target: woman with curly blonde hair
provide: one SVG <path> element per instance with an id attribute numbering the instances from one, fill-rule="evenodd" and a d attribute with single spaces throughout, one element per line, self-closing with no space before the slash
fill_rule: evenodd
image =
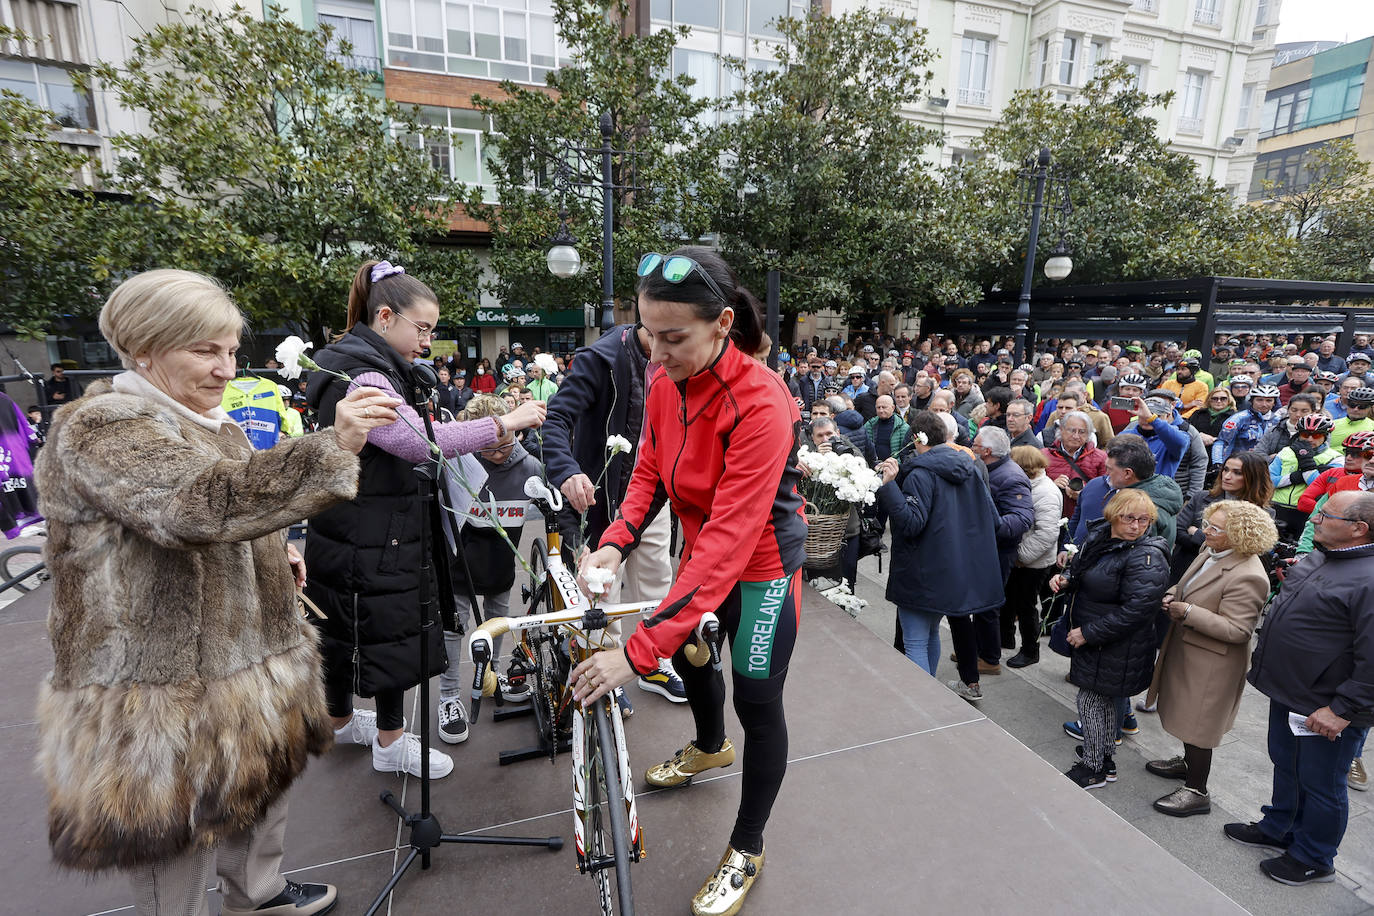
<path id="1" fill-rule="evenodd" d="M 1234 724 L 1244 687 L 1251 637 L 1269 591 L 1268 577 L 1259 556 L 1270 550 L 1279 538 L 1275 524 L 1265 509 L 1240 499 L 1215 502 L 1204 509 L 1204 546 L 1178 582 L 1164 597 L 1164 607 L 1173 621 L 1160 651 L 1147 702 L 1157 702 L 1162 727 L 1184 743 L 1182 756 L 1148 762 L 1145 769 L 1163 778 L 1184 780 L 1184 786 L 1155 801 L 1155 809 L 1178 818 L 1211 812 L 1207 786 L 1213 751 Z"/>

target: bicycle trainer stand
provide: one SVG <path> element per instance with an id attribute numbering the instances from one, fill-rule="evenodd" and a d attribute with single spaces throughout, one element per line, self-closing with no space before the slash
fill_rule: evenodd
<path id="1" fill-rule="evenodd" d="M 442 519 L 439 513 L 439 478 L 435 464 L 427 462 L 415 467 L 426 523 L 421 525 L 421 564 L 418 594 L 421 620 L 419 697 L 421 710 L 419 735 L 421 744 L 420 809 L 417 813 L 406 812 L 389 789 L 382 792 L 379 799 L 400 817 L 408 830 L 410 850 L 367 911 L 367 916 L 375 916 L 416 859 L 420 859 L 422 871 L 430 869 L 432 850 L 442 844 L 537 846 L 556 852 L 564 846 L 562 837 L 525 837 L 445 834 L 430 806 L 429 752 L 430 748 L 429 669 L 429 641 L 436 625 L 433 613 L 435 602 L 430 574 L 436 571 L 441 594 L 453 595 L 446 564 L 435 567 L 432 556 L 432 546 L 435 534 L 442 538 Z M 430 440 L 434 438 L 433 428 L 426 408 L 428 392 L 438 382 L 429 366 L 417 366 L 413 372 L 415 379 L 413 404 L 422 417 Z"/>

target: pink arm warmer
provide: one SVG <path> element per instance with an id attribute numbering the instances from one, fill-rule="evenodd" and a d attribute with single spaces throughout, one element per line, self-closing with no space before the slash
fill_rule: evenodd
<path id="1" fill-rule="evenodd" d="M 424 431 L 423 421 L 411 406 L 403 404 L 395 409 L 405 420 L 369 430 L 368 442 L 389 453 L 412 463 L 422 462 L 429 456 L 427 442 L 415 430 Z M 498 427 L 495 418 L 482 418 L 476 420 L 434 424 L 435 437 L 443 455 L 447 457 L 474 452 L 492 445 L 498 440 Z M 354 379 L 354 385 L 376 387 L 393 396 L 400 397 L 385 376 L 374 372 L 365 372 Z M 404 421 L 409 421 L 413 429 Z"/>

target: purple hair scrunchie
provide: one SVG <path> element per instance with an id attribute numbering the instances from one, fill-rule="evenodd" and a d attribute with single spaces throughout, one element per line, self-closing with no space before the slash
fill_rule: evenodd
<path id="1" fill-rule="evenodd" d="M 404 268 L 400 266 L 394 266 L 388 261 L 383 260 L 372 266 L 370 273 L 370 282 L 375 283 L 384 278 L 396 274 L 405 274 Z"/>

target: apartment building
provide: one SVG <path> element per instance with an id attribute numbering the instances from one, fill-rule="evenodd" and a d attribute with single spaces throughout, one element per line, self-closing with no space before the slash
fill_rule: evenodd
<path id="1" fill-rule="evenodd" d="M 1364 160 L 1374 162 L 1374 92 L 1366 78 L 1374 55 L 1374 37 L 1322 50 L 1310 43 L 1284 55 L 1286 62 L 1273 68 L 1260 113 L 1258 128 L 1259 153 L 1248 190 L 1251 201 L 1266 197 L 1266 182 L 1274 182 L 1283 189 L 1300 190 L 1311 180 L 1305 165 L 1314 151 L 1335 139 L 1351 139 Z"/>

